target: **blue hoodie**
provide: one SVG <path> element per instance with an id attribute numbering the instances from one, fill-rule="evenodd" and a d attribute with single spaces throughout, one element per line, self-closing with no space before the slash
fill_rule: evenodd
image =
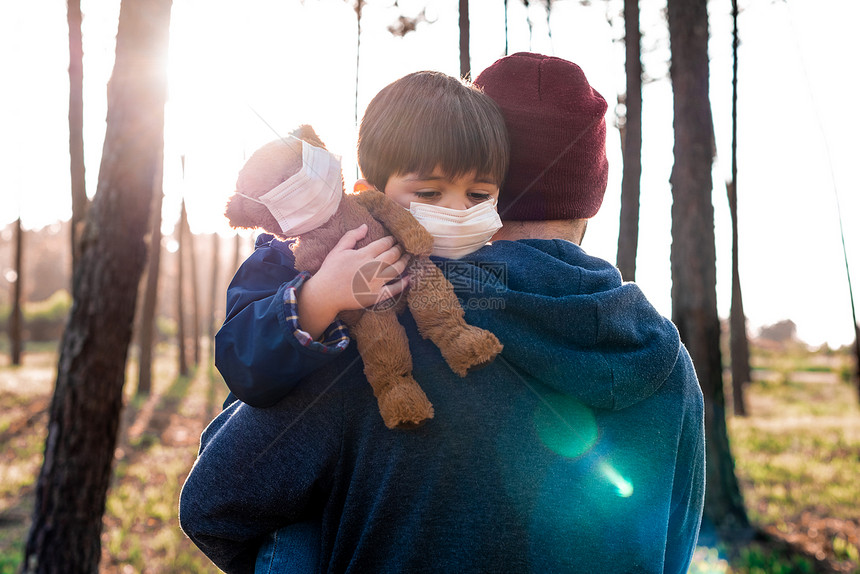
<path id="1" fill-rule="evenodd" d="M 325 572 L 686 572 L 695 546 L 704 495 L 704 441 L 702 397 L 691 362 L 674 326 L 654 310 L 634 283 L 623 283 L 614 266 L 563 240 L 499 241 L 470 255 L 467 261 L 438 260 L 461 300 L 469 323 L 494 331 L 505 348 L 492 364 L 462 379 L 452 373 L 433 344 L 420 338 L 410 313 L 401 315 L 413 356 L 413 374 L 435 406 L 435 418 L 414 430 L 388 430 L 382 423 L 354 344 L 322 361 L 298 384 L 285 385 L 289 396 L 268 408 L 254 408 L 236 400 L 203 433 L 200 455 L 185 484 L 180 501 L 181 528 L 221 568 L 228 572 L 252 572 L 257 551 L 266 534 L 286 525 L 318 520 L 321 525 L 317 568 Z M 246 302 L 278 292 L 281 284 L 248 272 L 232 289 L 253 293 Z M 262 311 L 248 336 L 257 342 L 283 338 Z M 291 252 L 276 241 L 254 256 L 292 268 Z M 289 342 L 280 342 L 285 353 L 295 353 Z M 275 373 L 276 365 L 251 365 Z"/>

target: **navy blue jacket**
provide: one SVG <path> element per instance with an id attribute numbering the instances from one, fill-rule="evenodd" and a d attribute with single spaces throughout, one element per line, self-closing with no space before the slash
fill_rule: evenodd
<path id="1" fill-rule="evenodd" d="M 353 343 L 340 354 L 325 356 L 305 377 L 278 387 L 289 396 L 268 408 L 254 408 L 236 400 L 203 433 L 200 455 L 185 484 L 180 501 L 180 526 L 217 565 L 228 572 L 252 572 L 258 547 L 266 534 L 290 523 L 320 521 L 319 571 L 329 572 L 686 572 L 694 548 L 702 512 L 704 488 L 703 400 L 691 362 L 674 326 L 654 310 L 634 283 L 623 283 L 615 267 L 562 240 L 499 241 L 469 256 L 470 262 L 439 260 L 462 302 L 468 322 L 492 330 L 504 345 L 503 353 L 490 365 L 462 379 L 452 373 L 433 344 L 421 338 L 409 312 L 401 316 L 413 356 L 413 374 L 435 406 L 435 418 L 415 430 L 388 430 L 383 424 Z M 256 271 L 258 265 L 292 268 L 291 252 L 277 241 L 253 254 L 228 298 L 244 301 L 231 314 L 265 299 L 251 320 L 224 324 L 228 330 L 239 325 L 251 331 L 229 335 L 236 342 L 243 336 L 262 348 L 225 372 L 224 364 L 244 354 L 240 343 L 233 359 L 220 356 L 223 375 L 245 371 L 243 380 L 255 382 L 262 371 L 275 383 L 294 349 L 278 328 L 276 295 L 290 272 Z"/>

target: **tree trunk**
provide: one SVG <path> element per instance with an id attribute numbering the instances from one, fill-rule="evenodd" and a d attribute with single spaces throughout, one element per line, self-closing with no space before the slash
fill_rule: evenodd
<path id="1" fill-rule="evenodd" d="M 671 263 L 672 275 L 672 317 L 691 355 L 705 399 L 705 417 L 707 472 L 703 533 L 716 533 L 727 539 L 749 536 L 749 524 L 735 472 L 727 434 L 720 348 L 720 325 L 717 313 L 714 218 L 711 172 L 713 152 L 708 70 L 708 20 L 706 0 L 669 0 L 667 9 L 672 59 L 670 70 L 674 95 L 674 163 L 671 180 L 673 194 Z"/>
<path id="2" fill-rule="evenodd" d="M 506 57 L 509 53 L 509 36 L 508 13 L 508 0 L 503 0 L 504 18 L 505 39 L 505 43 L 504 54 Z"/>
<path id="3" fill-rule="evenodd" d="M 101 551 L 100 535 L 122 404 L 122 388 L 139 282 L 146 259 L 145 235 L 162 138 L 166 84 L 165 61 L 170 15 L 171 0 L 140 0 L 121 4 L 113 74 L 108 87 L 107 126 L 96 197 L 82 239 L 80 261 L 74 277 L 74 301 L 61 345 L 57 379 L 51 406 L 43 465 L 37 482 L 34 515 L 25 550 L 22 570 L 26 573 L 97 573 Z"/>
<path id="4" fill-rule="evenodd" d="M 187 217 L 184 199 L 181 204 L 181 210 L 180 219 L 176 227 L 178 247 L 176 254 L 177 268 L 177 327 L 178 367 L 180 376 L 188 376 L 189 372 L 187 357 L 185 317 L 184 298 L 185 300 L 184 256 L 184 252 L 186 248 L 185 238 L 185 231 L 186 227 L 185 222 Z"/>
<path id="5" fill-rule="evenodd" d="M 858 400 L 860 400 L 860 325 L 856 322 L 856 318 L 854 319 L 855 337 L 854 345 L 855 359 L 855 376 L 857 384 L 858 394 Z"/>
<path id="6" fill-rule="evenodd" d="M 357 130 L 359 123 L 359 90 L 360 68 L 361 25 L 363 8 L 366 2 L 365 0 L 355 0 L 355 4 L 354 9 L 356 13 L 356 59 L 355 86 L 354 121 Z"/>
<path id="7" fill-rule="evenodd" d="M 532 51 L 533 35 L 533 23 L 531 19 L 530 10 L 530 0 L 523 0 L 523 4 L 525 8 L 526 12 L 526 19 L 528 27 L 529 33 L 529 50 Z"/>
<path id="8" fill-rule="evenodd" d="M 184 231 L 187 242 L 187 248 L 186 250 L 189 262 L 189 279 L 191 287 L 191 299 L 190 297 L 192 323 L 191 324 L 191 335 L 193 343 L 193 360 L 195 366 L 199 366 L 201 353 L 200 349 L 201 331 L 200 327 L 199 304 L 200 299 L 199 292 L 199 285 L 197 265 L 196 245 L 194 236 L 191 231 L 186 212 L 184 219 Z"/>
<path id="9" fill-rule="evenodd" d="M 731 182 L 727 186 L 729 206 L 732 225 L 732 293 L 730 317 L 730 348 L 733 400 L 733 413 L 738 416 L 747 416 L 745 389 L 751 378 L 749 347 L 739 274 L 739 260 L 737 194 L 737 95 L 739 38 L 738 33 L 738 7 L 737 0 L 732 0 L 733 35 L 732 126 L 731 171 Z"/>
<path id="10" fill-rule="evenodd" d="M 858 400 L 860 400 L 860 325 L 857 321 L 857 316 L 851 281 L 850 271 L 846 255 L 845 262 L 849 293 L 855 336 L 854 344 L 855 366 L 855 374 L 858 392 Z M 843 255 L 845 253 L 844 235 L 843 237 Z M 840 226 L 841 228 L 841 219 Z"/>
<path id="11" fill-rule="evenodd" d="M 732 385 L 733 413 L 738 416 L 747 416 L 747 411 L 745 397 L 745 389 L 751 378 L 750 356 L 746 320 L 743 304 L 739 273 L 736 180 L 727 184 L 732 225 L 732 293 L 729 328 L 730 332 L 730 352 Z"/>
<path id="12" fill-rule="evenodd" d="M 67 0 L 67 16 L 69 31 L 69 50 L 70 56 L 69 73 L 70 85 L 69 108 L 69 139 L 72 205 L 71 232 L 72 277 L 80 256 L 79 239 L 89 202 L 86 195 L 83 132 L 83 72 L 82 61 L 83 57 L 81 24 L 82 20 L 80 0 Z"/>
<path id="13" fill-rule="evenodd" d="M 553 0 L 544 0 L 546 15 L 547 33 L 550 44 L 551 50 L 551 54 L 553 51 L 552 49 L 553 45 L 552 39 L 551 20 L 551 13 Z M 637 12 L 638 10 L 638 0 L 637 1 Z"/>
<path id="14" fill-rule="evenodd" d="M 641 167 L 641 150 L 642 132 L 641 125 L 642 91 L 641 38 L 639 19 L 639 6 L 637 0 L 625 0 L 624 6 L 626 58 L 626 93 L 625 97 L 626 113 L 622 142 L 623 152 L 623 165 L 620 222 L 617 257 L 617 265 L 625 281 L 634 281 L 638 243 Z"/>
<path id="15" fill-rule="evenodd" d="M 469 4 L 469 0 L 459 0 L 459 42 L 460 64 L 460 76 L 469 80 L 471 67 L 470 60 L 470 31 Z"/>
<path id="16" fill-rule="evenodd" d="M 150 216 L 151 220 L 149 239 L 149 258 L 146 276 L 145 290 L 140 319 L 139 344 L 139 370 L 137 395 L 147 395 L 151 392 L 152 378 L 152 367 L 157 309 L 157 298 L 160 273 L 161 241 L 162 236 L 161 229 L 162 220 L 161 215 L 163 199 L 163 150 L 157 166 L 157 174 L 153 184 L 153 198 Z"/>
<path id="17" fill-rule="evenodd" d="M 11 313 L 9 319 L 10 360 L 12 365 L 21 366 L 23 346 L 23 322 L 22 303 L 23 293 L 22 289 L 23 271 L 23 231 L 20 215 L 16 220 L 15 227 L 14 254 L 15 266 L 15 278 Z"/>
<path id="18" fill-rule="evenodd" d="M 231 273 L 234 274 L 239 268 L 242 262 L 241 243 L 241 236 L 237 233 L 234 237 L 234 244 L 233 263 Z"/>
<path id="19" fill-rule="evenodd" d="M 217 232 L 212 234 L 212 255 L 210 287 L 207 333 L 209 348 L 209 357 L 211 362 L 214 358 L 214 336 L 219 320 L 219 300 L 221 283 L 219 279 L 220 263 L 220 246 L 221 242 L 220 237 Z"/>

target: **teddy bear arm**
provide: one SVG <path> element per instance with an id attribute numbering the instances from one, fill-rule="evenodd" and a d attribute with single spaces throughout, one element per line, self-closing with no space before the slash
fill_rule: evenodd
<path id="1" fill-rule="evenodd" d="M 450 283 L 439 268 L 427 257 L 414 258 L 410 266 L 411 284 L 407 297 L 409 307 L 421 335 L 430 340 L 437 346 L 451 369 L 460 376 L 491 363 L 503 347 L 494 334 L 484 329 L 467 324 L 464 318 L 465 313 Z"/>
<path id="2" fill-rule="evenodd" d="M 397 240 L 406 252 L 415 255 L 428 255 L 433 249 L 433 237 L 417 221 L 408 211 L 377 190 L 367 190 L 355 196 L 357 201 L 369 211 L 372 216 L 381 223 Z"/>

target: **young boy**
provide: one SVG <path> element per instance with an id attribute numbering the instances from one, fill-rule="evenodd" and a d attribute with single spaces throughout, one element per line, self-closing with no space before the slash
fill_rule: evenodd
<path id="1" fill-rule="evenodd" d="M 406 76 L 385 87 L 369 104 L 360 127 L 358 153 L 363 178 L 356 182 L 356 190 L 378 188 L 415 216 L 437 239 L 433 254 L 453 258 L 465 256 L 482 247 L 502 225 L 495 208 L 508 160 L 508 140 L 503 118 L 496 104 L 472 85 L 438 72 L 418 72 Z M 347 232 L 314 276 L 296 271 L 289 244 L 265 235 L 259 236 L 254 254 L 238 270 L 228 290 L 228 316 L 216 339 L 216 363 L 231 391 L 226 407 L 238 398 L 250 406 L 267 407 L 284 398 L 300 380 L 341 354 L 350 342 L 345 326 L 335 318 L 340 312 L 361 307 L 350 288 L 356 274 L 369 260 L 379 260 L 401 273 L 409 262 L 390 236 L 355 250 L 355 244 L 365 236 L 366 226 Z M 296 524 L 268 537 L 257 558 L 261 567 L 299 572 L 315 570 L 319 543 L 319 524 L 313 521 Z M 373 282 L 368 286 L 382 298 L 396 296 L 409 282 L 405 277 L 393 283 Z"/>
<path id="2" fill-rule="evenodd" d="M 406 76 L 385 87 L 369 104 L 359 129 L 358 158 L 364 179 L 357 181 L 356 188 L 376 187 L 412 213 L 437 239 L 433 254 L 462 257 L 482 247 L 502 224 L 494 207 L 508 164 L 508 138 L 499 107 L 477 88 L 439 72 L 418 72 Z M 402 273 L 408 261 L 389 236 L 354 250 L 354 246 L 366 234 L 366 226 L 348 232 L 313 276 L 296 272 L 289 244 L 261 234 L 254 253 L 237 272 L 227 292 L 227 319 L 216 337 L 216 363 L 233 395 L 252 407 L 268 407 L 286 396 L 298 381 L 330 361 L 349 345 L 345 327 L 335 319 L 340 312 L 361 307 L 351 289 L 354 277 L 369 260 L 379 260 Z M 409 281 L 406 277 L 388 286 L 381 278 L 368 286 L 382 298 L 398 294 Z"/>
<path id="3" fill-rule="evenodd" d="M 503 353 L 491 364 L 460 382 L 448 375 L 437 351 L 420 337 L 408 313 L 403 318 L 413 356 L 414 372 L 436 407 L 436 418 L 412 432 L 390 432 L 372 419 L 374 405 L 347 350 L 291 391 L 290 398 L 269 409 L 249 409 L 236 402 L 205 431 L 200 456 L 183 490 L 180 519 L 184 529 L 218 565 L 229 572 L 252 572 L 261 539 L 279 528 L 312 520 L 321 521 L 316 570 L 335 572 L 672 572 L 687 572 L 702 511 L 704 465 L 703 406 L 693 367 L 673 325 L 654 310 L 634 283 L 624 283 L 612 264 L 587 255 L 578 245 L 586 219 L 599 207 L 606 185 L 604 102 L 573 63 L 534 54 L 518 54 L 499 60 L 477 80 L 501 106 L 511 132 L 527 131 L 535 146 L 512 147 L 512 165 L 523 187 L 502 190 L 503 213 L 518 220 L 504 239 L 475 252 L 463 262 L 472 270 L 460 276 L 467 321 L 493 331 L 504 345 Z M 502 310 L 477 311 L 477 301 L 490 296 L 503 300 Z M 489 263 L 507 270 L 501 283 L 481 271 Z"/>

